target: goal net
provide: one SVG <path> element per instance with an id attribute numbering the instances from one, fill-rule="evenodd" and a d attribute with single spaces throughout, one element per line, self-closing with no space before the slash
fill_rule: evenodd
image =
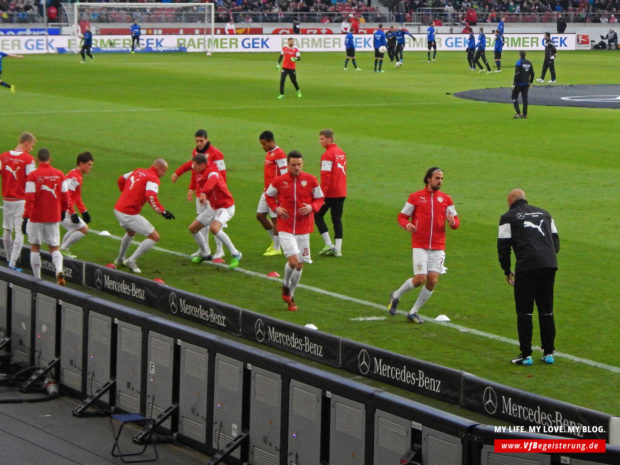
<path id="1" fill-rule="evenodd" d="M 202 45 L 202 51 L 209 51 L 212 47 L 214 30 L 214 3 L 79 3 L 70 3 L 62 2 L 63 12 L 77 39 L 84 31 L 86 26 L 89 26 L 97 44 L 97 39 L 116 36 L 124 36 L 124 40 L 116 42 L 121 45 L 114 50 L 119 52 L 128 51 L 130 41 L 130 27 L 135 21 L 141 27 L 141 47 L 145 47 L 150 51 L 169 51 L 164 47 L 149 47 L 149 35 L 193 35 L 201 40 L 196 41 Z"/>

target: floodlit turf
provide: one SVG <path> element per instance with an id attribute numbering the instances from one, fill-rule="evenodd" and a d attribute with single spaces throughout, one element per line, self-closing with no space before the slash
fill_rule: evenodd
<path id="1" fill-rule="evenodd" d="M 618 157 L 619 111 L 554 107 L 531 107 L 529 120 L 513 120 L 508 88 L 504 105 L 457 99 L 449 94 L 467 89 L 511 86 L 516 52 L 505 52 L 504 73 L 480 74 L 468 70 L 464 53 L 439 53 L 437 61 L 428 65 L 425 53 L 405 53 L 405 65 L 397 71 L 387 63 L 383 74 L 373 73 L 371 54 L 358 54 L 362 72 L 343 71 L 343 54 L 303 53 L 297 71 L 304 98 L 298 99 L 287 81 L 285 99 L 277 101 L 279 76 L 275 69 L 277 55 L 223 54 L 96 55 L 94 63 L 81 64 L 76 56 L 34 56 L 4 60 L 3 78 L 18 87 L 15 96 L 0 88 L 2 114 L 1 149 L 13 148 L 21 131 L 32 131 L 52 153 L 54 165 L 66 171 L 74 166 L 76 154 L 85 149 L 93 152 L 96 166 L 85 179 L 84 199 L 93 218 L 92 228 L 122 234 L 111 212 L 118 195 L 116 179 L 121 174 L 164 156 L 173 168 L 190 159 L 195 129 L 206 128 L 213 144 L 224 152 L 237 213 L 226 231 L 244 255 L 240 267 L 262 273 L 283 272 L 284 258 L 261 256 L 270 242 L 254 216 L 262 185 L 263 153 L 257 139 L 261 131 L 271 129 L 284 150 L 299 149 L 305 156 L 305 169 L 318 176 L 320 153 L 318 130 L 333 127 L 337 142 L 348 154 L 349 195 L 345 204 L 343 258 L 319 257 L 322 242 L 318 234 L 312 236 L 313 264 L 305 268 L 301 283 L 384 306 L 389 296 L 411 273 L 410 239 L 395 220 L 409 193 L 422 187 L 423 171 L 436 164 L 444 169 L 444 190 L 454 198 L 462 228 L 448 233 L 446 266 L 450 269 L 421 313 L 429 318 L 445 313 L 458 325 L 517 340 L 512 290 L 506 283 L 496 257 L 497 223 L 506 208 L 505 194 L 514 187 L 524 188 L 531 202 L 549 210 L 555 218 L 562 242 L 556 288 L 557 351 L 620 368 L 618 287 L 620 164 Z M 287 313 L 277 283 L 204 265 L 196 266 L 177 256 L 151 250 L 139 263 L 146 277 L 161 277 L 169 284 L 299 324 L 313 323 L 327 332 L 466 371 L 505 384 L 619 415 L 620 374 L 559 358 L 553 367 L 536 361 L 532 368 L 515 367 L 509 363 L 519 347 L 433 324 L 410 326 L 402 315 L 384 320 L 352 321 L 356 317 L 388 316 L 386 311 L 301 289 L 295 294 L 300 311 Z M 173 186 L 168 175 L 161 181 L 160 200 L 178 219 L 169 222 L 145 207 L 144 212 L 161 233 L 160 247 L 190 254 L 197 247 L 186 228 L 195 216 L 193 203 L 185 201 L 188 175 Z M 618 54 L 603 52 L 559 52 L 557 64 L 558 84 L 615 84 L 620 73 Z M 80 258 L 104 264 L 115 259 L 119 242 L 91 235 L 71 248 Z M 400 309 L 409 310 L 418 291 L 403 296 Z M 529 53 L 538 75 L 543 53 Z M 534 341 L 540 341 L 535 323 Z"/>

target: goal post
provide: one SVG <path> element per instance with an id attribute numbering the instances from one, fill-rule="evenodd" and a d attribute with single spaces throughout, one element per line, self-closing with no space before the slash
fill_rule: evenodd
<path id="1" fill-rule="evenodd" d="M 129 27 L 135 20 L 141 28 L 142 35 L 159 34 L 194 35 L 203 37 L 203 52 L 211 50 L 214 38 L 215 28 L 215 3 L 202 3 L 198 1 L 182 3 L 94 3 L 88 2 L 62 3 L 68 21 L 77 39 L 83 31 L 84 26 L 88 23 L 94 36 L 107 35 L 130 35 Z"/>

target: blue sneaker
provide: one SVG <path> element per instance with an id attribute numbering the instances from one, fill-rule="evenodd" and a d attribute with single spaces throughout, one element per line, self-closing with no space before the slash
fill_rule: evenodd
<path id="1" fill-rule="evenodd" d="M 399 299 L 394 297 L 393 293 L 390 294 L 390 299 L 388 307 L 390 315 L 396 315 L 397 309 L 397 307 L 399 303 Z"/>
<path id="2" fill-rule="evenodd" d="M 554 363 L 554 358 L 553 354 L 546 354 L 542 356 L 540 360 L 544 363 L 550 365 Z"/>
<path id="3" fill-rule="evenodd" d="M 407 320 L 410 322 L 419 324 L 423 324 L 424 322 L 424 320 L 419 316 L 417 312 L 415 313 L 409 313 L 407 317 Z"/>
<path id="4" fill-rule="evenodd" d="M 531 356 L 524 356 L 520 353 L 519 356 L 511 360 L 511 363 L 518 365 L 526 366 L 530 366 L 534 363 Z"/>
<path id="5" fill-rule="evenodd" d="M 8 266 L 8 268 L 14 271 L 19 272 L 23 272 L 23 269 L 13 266 Z"/>

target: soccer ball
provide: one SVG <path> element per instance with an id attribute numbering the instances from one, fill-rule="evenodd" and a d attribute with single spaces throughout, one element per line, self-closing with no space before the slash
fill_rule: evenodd
<path id="1" fill-rule="evenodd" d="M 401 66 L 403 64 L 401 62 L 397 62 L 395 65 L 396 68 L 397 66 L 397 68 Z"/>
<path id="2" fill-rule="evenodd" d="M 206 54 L 206 56 L 211 56 L 212 55 L 211 51 L 207 51 Z"/>
<path id="3" fill-rule="evenodd" d="M 380 46 L 379 48 L 379 52 L 382 53 L 386 53 L 387 49 L 385 46 Z"/>

